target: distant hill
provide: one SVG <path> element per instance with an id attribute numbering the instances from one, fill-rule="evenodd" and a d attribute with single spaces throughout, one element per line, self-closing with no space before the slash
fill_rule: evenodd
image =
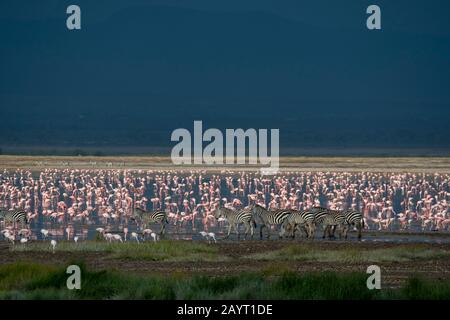
<path id="1" fill-rule="evenodd" d="M 371 33 L 363 28 L 350 30 L 323 28 L 265 12 L 204 11 L 178 7 L 148 6 L 123 8 L 105 19 L 95 19 L 97 7 L 84 11 L 83 29 L 78 32 L 67 32 L 64 19 L 22 19 L 12 15 L 0 18 L 1 58 L 0 91 L 0 146 L 127 147 L 171 147 L 170 132 L 179 127 L 192 128 L 193 120 L 203 120 L 205 127 L 230 128 L 280 128 L 281 148 L 322 147 L 367 148 L 449 148 L 450 90 L 450 42 L 447 36 L 393 32 L 387 27 L 381 32 Z"/>

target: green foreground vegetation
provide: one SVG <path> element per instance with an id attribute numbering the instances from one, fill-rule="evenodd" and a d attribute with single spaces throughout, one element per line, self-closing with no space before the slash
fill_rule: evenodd
<path id="1" fill-rule="evenodd" d="M 401 262 L 428 259 L 437 259 L 450 258 L 450 251 L 432 247 L 424 244 L 408 245 L 400 245 L 389 248 L 379 248 L 367 250 L 356 247 L 343 246 L 331 249 L 316 248 L 313 243 L 301 243 L 291 244 L 287 243 L 281 250 L 269 250 L 262 252 L 245 255 L 233 259 L 245 259 L 277 262 L 282 261 L 340 262 L 345 263 L 388 262 Z M 149 241 L 138 243 L 129 241 L 125 243 L 109 243 L 103 240 L 97 240 L 78 242 L 59 241 L 55 252 L 78 252 L 82 253 L 99 252 L 106 254 L 108 258 L 114 259 L 131 260 L 178 262 L 213 262 L 230 261 L 232 258 L 221 251 L 219 246 L 202 242 L 165 240 L 156 243 Z M 53 252 L 49 242 L 40 241 L 24 244 L 17 244 L 10 247 L 13 252 Z"/>
<path id="2" fill-rule="evenodd" d="M 78 252 L 82 253 L 97 252 L 105 253 L 110 259 L 139 260 L 156 261 L 179 262 L 214 261 L 224 261 L 229 258 L 220 254 L 218 248 L 204 243 L 200 243 L 189 241 L 174 241 L 166 240 L 155 243 L 151 241 L 142 242 L 138 244 L 134 241 L 129 241 L 122 243 L 115 242 L 111 243 L 102 240 L 94 241 L 85 241 L 78 243 L 63 241 L 58 242 L 55 252 Z M 11 250 L 17 252 L 53 252 L 49 242 L 43 242 L 39 241 L 23 245 L 19 244 L 11 247 Z"/>
<path id="3" fill-rule="evenodd" d="M 232 276 L 218 276 L 212 277 L 196 275 L 190 276 L 175 273 L 165 276 L 147 276 L 108 271 L 91 271 L 86 269 L 83 263 L 73 263 L 81 266 L 81 290 L 68 290 L 66 286 L 67 276 L 65 269 L 44 265 L 19 263 L 0 266 L 0 299 L 450 299 L 450 282 L 432 282 L 411 277 L 401 289 L 368 290 L 366 286 L 367 275 L 363 273 L 318 273 L 298 274 L 290 272 L 272 273 L 249 273 Z"/>

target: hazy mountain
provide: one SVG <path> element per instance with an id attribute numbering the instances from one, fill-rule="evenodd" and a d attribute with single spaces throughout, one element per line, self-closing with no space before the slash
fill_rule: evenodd
<path id="1" fill-rule="evenodd" d="M 138 5 L 125 5 L 121 5 L 106 15 L 101 6 L 82 3 L 82 31 L 68 31 L 65 26 L 65 4 L 54 3 L 42 16 L 19 10 L 27 3 L 13 6 L 0 16 L 1 61 L 0 68 L 0 145 L 109 146 L 171 146 L 170 132 L 179 127 L 192 128 L 193 120 L 203 120 L 205 127 L 232 128 L 280 128 L 282 147 L 320 146 L 369 147 L 449 147 L 450 91 L 450 33 L 434 33 L 418 31 L 390 26 L 389 21 L 396 18 L 390 11 L 384 17 L 383 31 L 370 32 L 366 29 L 364 13 L 358 20 L 360 27 L 347 28 L 315 25 L 308 20 L 269 10 L 200 9 L 176 6 Z"/>

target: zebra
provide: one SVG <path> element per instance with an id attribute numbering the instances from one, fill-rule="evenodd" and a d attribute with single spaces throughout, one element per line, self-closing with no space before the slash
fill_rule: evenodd
<path id="1" fill-rule="evenodd" d="M 267 229 L 267 239 L 271 238 L 270 237 L 270 230 L 271 226 L 276 225 L 282 225 L 285 220 L 291 215 L 292 211 L 289 209 L 279 209 L 272 211 L 265 208 L 257 204 L 256 204 L 251 207 L 251 211 L 253 215 L 255 221 L 258 221 L 260 228 L 260 239 L 262 239 L 262 231 L 264 227 Z M 280 232 L 279 237 L 281 238 L 284 232 L 283 227 Z"/>
<path id="2" fill-rule="evenodd" d="M 347 239 L 347 233 L 350 226 L 353 226 L 357 228 L 358 234 L 358 239 L 361 239 L 362 235 L 362 230 L 364 227 L 364 222 L 363 215 L 358 211 L 352 209 L 348 209 L 343 212 L 345 219 L 346 227 L 345 225 L 344 232 L 344 238 Z"/>
<path id="3" fill-rule="evenodd" d="M 308 238 L 309 238 L 314 227 L 314 215 L 311 211 L 307 210 L 298 211 L 298 210 L 291 209 L 290 211 L 291 213 L 284 221 L 282 225 L 282 234 L 286 230 L 290 230 L 290 235 L 293 239 L 295 237 L 295 233 L 300 227 Z"/>
<path id="4" fill-rule="evenodd" d="M 240 236 L 239 231 L 239 224 L 242 223 L 246 226 L 244 238 L 245 240 L 249 231 L 250 231 L 252 239 L 254 234 L 254 229 L 256 226 L 251 210 L 247 209 L 237 210 L 238 211 L 224 207 L 216 208 L 215 214 L 215 218 L 218 219 L 222 217 L 226 219 L 229 223 L 227 236 L 224 238 L 229 238 L 233 225 L 239 240 Z"/>
<path id="5" fill-rule="evenodd" d="M 327 234 L 331 238 L 332 234 L 330 230 L 333 227 L 339 226 L 340 232 L 340 239 L 344 229 L 346 221 L 345 222 L 345 217 L 342 211 L 337 210 L 333 210 L 326 208 L 320 207 L 316 207 L 312 209 L 314 216 L 314 229 L 312 234 L 312 238 L 314 238 L 315 229 L 316 229 L 318 225 L 323 225 L 324 231 L 322 238 L 325 238 Z"/>
<path id="6" fill-rule="evenodd" d="M 27 214 L 26 212 L 20 209 L 17 209 L 9 210 L 5 208 L 1 208 L 0 211 L 0 220 L 2 217 L 5 224 L 5 226 L 7 221 L 12 222 L 13 224 L 14 230 L 16 227 L 16 223 L 20 221 L 23 229 L 24 225 L 28 225 L 28 221 Z"/>
<path id="7" fill-rule="evenodd" d="M 148 224 L 156 223 L 157 224 L 161 224 L 162 228 L 161 227 L 160 235 L 163 235 L 165 231 L 165 225 L 169 223 L 168 221 L 166 212 L 162 210 L 158 210 L 151 212 L 149 212 L 141 208 L 137 207 L 135 209 L 134 207 L 132 219 L 135 220 L 139 219 L 142 225 L 142 229 L 145 229 Z"/>
<path id="8" fill-rule="evenodd" d="M 349 227 L 351 226 L 356 227 L 356 228 L 358 232 L 358 239 L 361 239 L 362 235 L 362 230 L 364 227 L 364 220 L 362 214 L 358 211 L 351 209 L 347 209 L 342 212 L 342 215 L 343 213 L 345 219 L 343 231 L 344 238 L 347 239 L 348 231 Z M 335 234 L 334 233 L 334 227 L 331 231 L 331 235 Z"/>

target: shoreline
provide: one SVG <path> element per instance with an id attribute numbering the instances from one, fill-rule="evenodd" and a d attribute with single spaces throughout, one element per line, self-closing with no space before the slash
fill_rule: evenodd
<path id="1" fill-rule="evenodd" d="M 21 169 L 35 171 L 47 169 L 111 169 L 177 171 L 205 171 L 213 173 L 219 173 L 223 171 L 232 172 L 257 172 L 262 166 L 256 165 L 173 165 L 169 156 L 30 156 L 0 155 L 0 169 Z M 280 157 L 280 173 L 329 171 L 342 172 L 388 172 L 411 173 L 450 173 L 450 157 L 352 157 L 316 157 L 302 156 L 288 157 Z"/>

